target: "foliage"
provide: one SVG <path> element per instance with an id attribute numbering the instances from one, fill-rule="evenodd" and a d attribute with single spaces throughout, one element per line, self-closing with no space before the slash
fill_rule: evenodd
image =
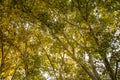
<path id="1" fill-rule="evenodd" d="M 120 37 L 120 9 L 119 11 L 120 4 L 120 0 L 57 0 L 1 0 L 0 3 L 0 80 L 40 80 L 49 80 L 53 78 L 56 80 L 114 80 L 118 80 L 120 77 Z"/>

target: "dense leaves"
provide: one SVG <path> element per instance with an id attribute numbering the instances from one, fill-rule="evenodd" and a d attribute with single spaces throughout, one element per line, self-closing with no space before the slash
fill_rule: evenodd
<path id="1" fill-rule="evenodd" d="M 120 4 L 120 0 L 57 0 L 1 0 L 0 3 L 0 80 L 58 80 L 120 80 L 120 9 L 119 11 Z"/>

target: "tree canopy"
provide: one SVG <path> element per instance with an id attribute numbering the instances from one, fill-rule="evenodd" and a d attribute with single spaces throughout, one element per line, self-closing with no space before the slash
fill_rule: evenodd
<path id="1" fill-rule="evenodd" d="M 120 78 L 120 0 L 0 0 L 0 80 L 119 80 Z"/>

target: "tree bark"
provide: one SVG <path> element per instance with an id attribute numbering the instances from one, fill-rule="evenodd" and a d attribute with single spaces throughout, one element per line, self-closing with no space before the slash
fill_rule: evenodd
<path id="1" fill-rule="evenodd" d="M 96 68 L 93 61 L 91 54 L 89 54 L 89 61 L 92 68 L 92 70 L 95 76 L 98 80 L 101 80 L 99 75 L 97 71 L 96 72 Z"/>
<path id="2" fill-rule="evenodd" d="M 2 79 L 2 75 L 1 75 L 3 71 L 4 59 L 4 48 L 3 39 L 3 35 L 1 31 L 0 34 L 1 32 L 0 38 L 1 36 L 1 60 L 0 71 L 0 75 Z"/>

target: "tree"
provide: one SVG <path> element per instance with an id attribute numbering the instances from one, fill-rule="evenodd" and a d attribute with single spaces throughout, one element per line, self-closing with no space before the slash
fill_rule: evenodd
<path id="1" fill-rule="evenodd" d="M 81 79 L 90 80 L 101 80 L 106 79 L 115 80 L 119 79 L 120 67 L 119 65 L 120 61 L 119 55 L 120 47 L 119 41 L 120 39 L 119 34 L 120 36 L 120 27 L 119 29 L 120 21 L 119 13 L 120 1 L 118 0 L 62 0 L 58 1 L 54 0 L 48 0 L 50 1 L 44 0 L 5 0 L 0 2 L 0 18 L 1 22 L 0 26 L 0 38 L 1 42 L 0 47 L 1 54 L 0 59 L 0 76 L 2 80 L 10 78 L 13 80 L 17 79 L 34 80 L 40 79 L 42 80 L 53 77 L 57 80 L 77 80 Z"/>

